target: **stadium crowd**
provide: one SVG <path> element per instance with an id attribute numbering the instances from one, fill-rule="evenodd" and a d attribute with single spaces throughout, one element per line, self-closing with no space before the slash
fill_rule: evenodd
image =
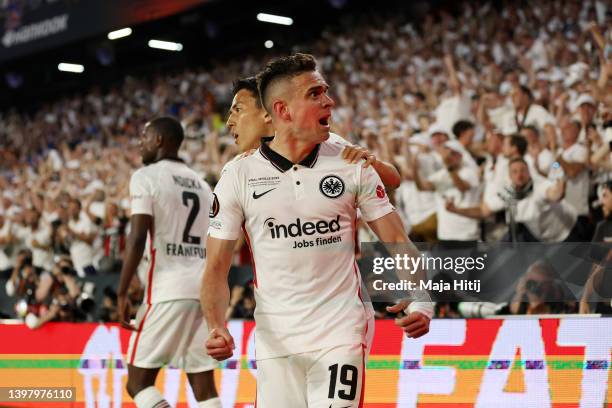
<path id="1" fill-rule="evenodd" d="M 462 2 L 460 16 L 440 9 L 429 14 L 417 24 L 406 16 L 353 16 L 323 32 L 316 42 L 294 48 L 315 55 L 336 99 L 332 130 L 351 142 L 365 147 L 379 159 L 394 163 L 404 180 L 391 195 L 415 241 L 435 244 L 508 241 L 543 242 L 605 241 L 612 238 L 609 217 L 612 211 L 612 82 L 612 9 L 610 1 L 574 1 L 525 2 L 518 8 L 510 1 L 499 7 L 489 2 Z M 51 320 L 114 319 L 116 295 L 108 287 L 99 316 L 90 316 L 82 279 L 90 275 L 118 272 L 129 218 L 128 176 L 141 165 L 136 144 L 144 123 L 156 115 L 169 114 L 180 118 L 187 136 L 182 152 L 184 160 L 214 186 L 222 166 L 238 152 L 223 122 L 231 98 L 232 80 L 256 73 L 266 61 L 251 56 L 205 69 L 188 68 L 183 72 L 150 78 L 127 77 L 122 84 L 60 99 L 27 114 L 14 110 L 0 113 L 0 274 L 8 278 L 7 294 L 18 296 L 17 314 L 38 313 L 41 322 Z M 252 290 L 248 285 L 234 290 L 229 317 L 252 317 Z M 362 241 L 373 240 L 365 225 L 360 231 Z M 237 249 L 236 266 L 249 262 Z M 142 292 L 139 283 L 134 281 L 134 299 Z"/>

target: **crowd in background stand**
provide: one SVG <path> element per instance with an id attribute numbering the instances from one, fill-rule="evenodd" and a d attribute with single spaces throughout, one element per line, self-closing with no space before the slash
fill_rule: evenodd
<path id="1" fill-rule="evenodd" d="M 463 2 L 460 16 L 436 9 L 417 24 L 400 15 L 390 19 L 374 15 L 350 17 L 342 26 L 328 28 L 315 43 L 296 46 L 294 50 L 314 53 L 337 101 L 332 130 L 350 141 L 368 148 L 379 159 L 395 163 L 403 178 L 400 188 L 390 194 L 414 240 L 440 244 L 509 241 L 550 242 L 608 240 L 610 206 L 601 205 L 609 191 L 604 186 L 612 177 L 612 4 L 611 0 L 558 2 L 482 3 Z M 42 320 L 115 319 L 115 293 L 108 287 L 97 317 L 83 307 L 83 277 L 119 271 L 129 217 L 128 184 L 131 173 L 141 165 L 136 143 L 143 124 L 156 115 L 169 114 L 180 118 L 187 136 L 181 155 L 214 186 L 222 166 L 238 152 L 223 123 L 231 97 L 232 80 L 256 73 L 266 61 L 248 57 L 207 69 L 186 68 L 183 72 L 150 78 L 126 77 L 122 84 L 109 90 L 93 89 L 82 95 L 61 98 L 29 114 L 12 111 L 0 113 L 0 270 L 9 281 L 6 290 L 20 299 L 15 311 L 23 317 L 23 303 Z M 248 285 L 234 290 L 229 316 L 252 317 L 252 290 Z M 363 224 L 359 235 L 364 242 L 373 239 Z M 237 252 L 236 265 L 249 262 Z M 142 290 L 136 281 L 133 292 L 136 299 Z"/>

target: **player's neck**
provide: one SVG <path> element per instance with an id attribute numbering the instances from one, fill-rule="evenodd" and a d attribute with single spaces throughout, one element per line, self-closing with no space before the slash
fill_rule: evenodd
<path id="1" fill-rule="evenodd" d="M 164 153 L 160 154 L 158 158 L 155 161 L 157 162 L 163 160 L 179 161 L 182 162 L 183 160 L 179 158 L 178 154 L 177 153 L 167 152 L 169 153 Z"/>
<path id="2" fill-rule="evenodd" d="M 287 134 L 283 135 L 277 133 L 273 140 L 270 143 L 270 148 L 293 163 L 299 163 L 307 157 L 316 146 L 319 143 L 300 140 Z"/>

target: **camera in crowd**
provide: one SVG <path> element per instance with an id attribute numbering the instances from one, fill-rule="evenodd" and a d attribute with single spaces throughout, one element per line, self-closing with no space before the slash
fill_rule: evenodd
<path id="1" fill-rule="evenodd" d="M 14 307 L 17 317 L 24 319 L 29 328 L 37 328 L 49 321 L 67 321 L 71 322 L 86 321 L 94 321 L 96 305 L 94 298 L 95 284 L 91 282 L 82 282 L 77 279 L 77 274 L 69 256 L 56 256 L 50 273 L 32 265 L 32 253 L 28 250 L 23 250 L 18 255 L 17 261 L 11 278 L 6 285 L 6 291 L 8 295 L 18 297 Z"/>

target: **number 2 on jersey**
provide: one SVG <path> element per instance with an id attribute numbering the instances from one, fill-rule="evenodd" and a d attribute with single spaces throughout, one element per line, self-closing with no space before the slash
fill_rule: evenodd
<path id="1" fill-rule="evenodd" d="M 345 400 L 354 400 L 356 395 L 358 382 L 358 370 L 354 365 L 342 365 L 340 372 L 340 384 L 350 387 L 348 391 L 342 390 L 338 391 L 338 398 Z M 331 372 L 330 377 L 330 383 L 328 395 L 328 398 L 332 399 L 335 397 L 338 372 L 338 364 L 334 364 L 327 369 Z"/>
<path id="2" fill-rule="evenodd" d="M 201 241 L 201 237 L 189 235 L 194 222 L 199 212 L 200 207 L 199 198 L 197 194 L 188 191 L 184 191 L 182 195 L 182 201 L 185 206 L 189 207 L 189 201 L 193 201 L 187 220 L 183 233 L 183 242 L 189 244 L 200 245 Z"/>

